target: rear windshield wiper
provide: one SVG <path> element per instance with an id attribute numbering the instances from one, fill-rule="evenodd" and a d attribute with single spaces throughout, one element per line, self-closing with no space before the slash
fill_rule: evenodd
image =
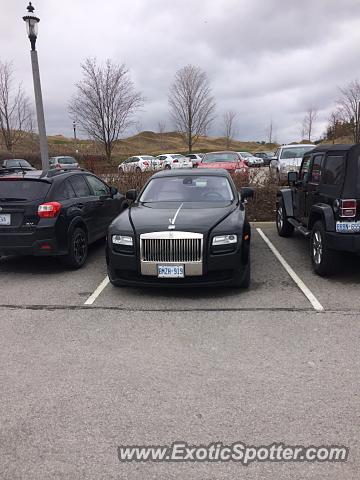
<path id="1" fill-rule="evenodd" d="M 25 201 L 28 199 L 23 198 L 9 197 L 1 198 L 0 196 L 0 201 Z"/>

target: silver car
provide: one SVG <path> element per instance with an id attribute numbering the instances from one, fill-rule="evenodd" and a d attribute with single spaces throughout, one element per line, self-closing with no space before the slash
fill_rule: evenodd
<path id="1" fill-rule="evenodd" d="M 49 158 L 49 165 L 50 169 L 75 169 L 79 168 L 79 164 L 76 159 L 70 156 L 58 156 L 54 157 Z"/>
<path id="2" fill-rule="evenodd" d="M 312 144 L 298 144 L 296 145 L 284 145 L 278 148 L 275 154 L 275 157 L 271 160 L 270 165 L 270 172 L 280 181 L 286 181 L 288 177 L 288 172 L 293 171 L 299 171 L 299 170 L 304 154 L 316 147 L 316 145 Z"/>

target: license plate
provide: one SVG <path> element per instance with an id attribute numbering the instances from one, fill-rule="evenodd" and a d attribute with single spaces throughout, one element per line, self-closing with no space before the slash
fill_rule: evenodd
<path id="1" fill-rule="evenodd" d="M 4 225 L 7 226 L 11 224 L 11 214 L 0 214 L 0 225 Z"/>
<path id="2" fill-rule="evenodd" d="M 341 233 L 359 233 L 360 231 L 360 222 L 336 222 L 336 232 Z"/>
<path id="3" fill-rule="evenodd" d="M 168 266 L 158 265 L 158 278 L 184 278 L 184 266 L 182 265 Z"/>

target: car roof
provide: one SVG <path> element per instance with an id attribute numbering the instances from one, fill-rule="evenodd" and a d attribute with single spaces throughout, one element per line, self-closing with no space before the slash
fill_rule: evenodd
<path id="1" fill-rule="evenodd" d="M 158 172 L 154 174 L 151 178 L 173 177 L 186 175 L 187 176 L 223 176 L 230 177 L 230 174 L 224 169 L 192 169 L 187 169 L 163 170 Z"/>
<path id="2" fill-rule="evenodd" d="M 238 154 L 238 152 L 225 150 L 226 151 L 215 151 L 206 153 L 205 155 L 212 154 L 225 154 L 223 153 L 230 154 Z"/>
<path id="3" fill-rule="evenodd" d="M 292 144 L 288 145 L 283 145 L 278 148 L 290 148 L 307 147 L 314 147 L 315 149 L 316 145 L 314 144 Z"/>
<path id="4" fill-rule="evenodd" d="M 330 144 L 326 144 L 322 145 L 319 145 L 314 148 L 314 152 L 318 152 L 337 151 L 348 151 L 355 147 L 357 147 L 360 145 L 356 144 L 334 144 L 328 145 Z"/>
<path id="5" fill-rule="evenodd" d="M 89 174 L 92 173 L 82 169 L 77 170 L 73 169 L 65 169 L 61 170 L 50 170 L 46 171 L 40 170 L 22 171 L 10 172 L 3 174 L 5 175 L 0 175 L 0 179 L 6 176 L 16 177 L 20 179 L 35 179 L 44 180 L 52 182 L 56 178 L 60 177 L 67 174 L 80 174 L 85 172 Z"/>

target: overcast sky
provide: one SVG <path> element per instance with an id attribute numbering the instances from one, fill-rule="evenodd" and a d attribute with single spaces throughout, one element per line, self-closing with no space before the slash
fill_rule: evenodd
<path id="1" fill-rule="evenodd" d="M 312 104 L 319 108 L 319 118 L 314 133 L 318 136 L 323 132 L 339 88 L 360 75 L 360 2 L 356 0 L 129 0 L 34 0 L 35 12 L 41 18 L 37 46 L 39 57 L 47 130 L 48 134 L 60 134 L 71 136 L 72 122 L 67 113 L 67 104 L 75 89 L 75 84 L 81 77 L 80 63 L 88 56 L 95 56 L 101 61 L 107 58 L 127 65 L 137 89 L 148 99 L 142 112 L 137 115 L 143 130 L 156 130 L 158 120 L 166 120 L 168 131 L 173 129 L 168 113 L 167 92 L 177 69 L 189 63 L 199 66 L 207 72 L 217 104 L 217 116 L 210 133 L 217 136 L 223 133 L 221 118 L 224 112 L 231 109 L 237 112 L 238 126 L 237 137 L 243 140 L 261 140 L 266 138 L 268 126 L 272 117 L 277 141 L 282 143 L 299 139 L 304 112 Z M 0 59 L 13 61 L 17 79 L 22 82 L 27 94 L 33 99 L 29 44 L 22 16 L 26 13 L 27 2 L 20 0 L 0 0 Z"/>

